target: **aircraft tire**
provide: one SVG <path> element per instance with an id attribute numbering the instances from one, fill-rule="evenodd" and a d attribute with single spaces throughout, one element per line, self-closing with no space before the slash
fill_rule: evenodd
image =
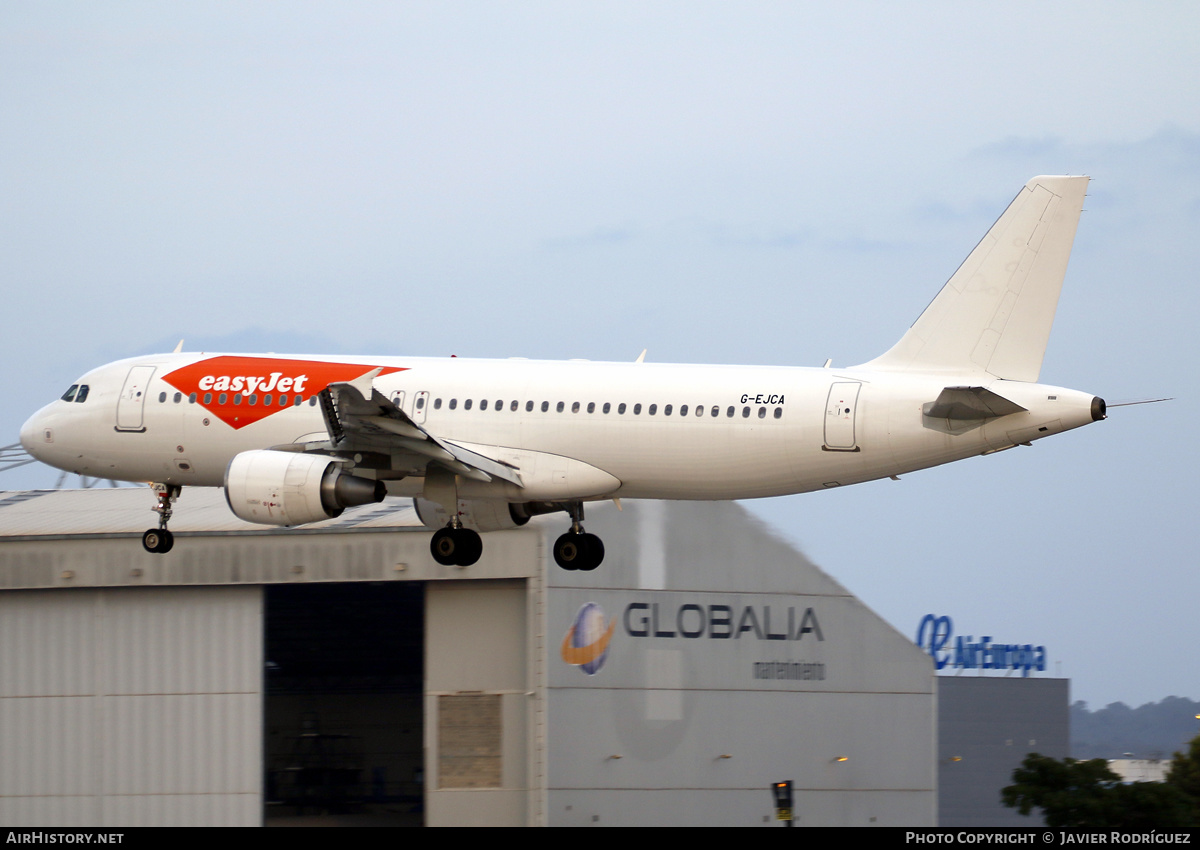
<path id="1" fill-rule="evenodd" d="M 588 547 L 585 539 L 586 535 L 574 533 L 569 531 L 560 536 L 554 543 L 553 552 L 556 563 L 562 568 L 569 571 L 584 569 L 590 569 L 586 565 L 588 561 Z"/>
<path id="2" fill-rule="evenodd" d="M 430 548 L 432 556 L 436 562 L 444 566 L 454 566 L 458 557 L 459 539 L 452 528 L 444 527 L 435 532 L 431 540 Z"/>
<path id="3" fill-rule="evenodd" d="M 472 529 L 461 528 L 457 530 L 458 544 L 458 553 L 455 559 L 455 565 L 462 567 L 471 566 L 480 559 L 483 547 L 481 536 Z"/>
<path id="4" fill-rule="evenodd" d="M 602 540 L 596 535 L 589 533 L 585 533 L 582 535 L 586 556 L 584 564 L 579 567 L 580 570 L 588 571 L 595 570 L 604 559 L 605 551 Z"/>
<path id="5" fill-rule="evenodd" d="M 170 550 L 173 545 L 173 536 L 169 531 L 161 529 L 150 529 L 143 533 L 142 543 L 144 548 L 147 552 L 161 554 Z"/>

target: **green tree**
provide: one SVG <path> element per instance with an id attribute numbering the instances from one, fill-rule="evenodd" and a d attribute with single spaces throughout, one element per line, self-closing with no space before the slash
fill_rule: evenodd
<path id="1" fill-rule="evenodd" d="M 1194 827 L 1200 826 L 1200 735 L 1196 735 L 1190 742 L 1187 752 L 1175 752 L 1165 782 L 1177 789 L 1190 800 L 1190 825 Z"/>
<path id="2" fill-rule="evenodd" d="M 1175 786 L 1165 783 L 1141 783 L 1123 784 L 1103 759 L 1082 761 L 1070 758 L 1059 760 L 1031 753 L 1013 773 L 1013 784 L 1001 790 L 1002 802 L 1028 816 L 1035 808 L 1042 810 L 1048 827 L 1106 829 L 1158 829 L 1186 827 L 1189 823 L 1189 798 Z"/>

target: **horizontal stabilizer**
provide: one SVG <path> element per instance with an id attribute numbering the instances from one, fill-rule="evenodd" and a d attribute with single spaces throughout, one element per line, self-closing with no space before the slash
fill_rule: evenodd
<path id="1" fill-rule="evenodd" d="M 945 387 L 934 402 L 926 403 L 923 407 L 923 413 L 932 418 L 966 421 L 974 421 L 999 417 L 1028 410 L 1027 409 L 983 387 L 960 387 Z"/>

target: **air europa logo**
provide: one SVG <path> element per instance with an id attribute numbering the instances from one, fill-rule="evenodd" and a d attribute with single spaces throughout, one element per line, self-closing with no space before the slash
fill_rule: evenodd
<path id="1" fill-rule="evenodd" d="M 164 375 L 166 382 L 186 395 L 197 394 L 197 402 L 234 429 L 239 429 L 293 406 L 295 395 L 311 396 L 333 383 L 351 381 L 372 370 L 371 365 L 258 357 L 220 356 L 199 361 Z M 382 368 L 380 374 L 389 374 L 405 370 L 395 367 Z"/>

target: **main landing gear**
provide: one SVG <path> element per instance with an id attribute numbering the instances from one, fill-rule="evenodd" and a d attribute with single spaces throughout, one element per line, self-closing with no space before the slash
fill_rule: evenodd
<path id="1" fill-rule="evenodd" d="M 452 523 L 434 533 L 430 545 L 432 557 L 441 565 L 466 567 L 475 564 L 481 556 L 483 544 L 478 532 Z"/>
<path id="2" fill-rule="evenodd" d="M 603 560 L 605 553 L 604 545 L 598 536 L 585 532 L 582 526 L 583 510 L 581 503 L 573 503 L 567 507 L 572 519 L 571 529 L 556 540 L 553 547 L 553 553 L 556 563 L 565 570 L 591 571 L 597 568 Z M 433 534 L 430 545 L 431 554 L 435 561 L 444 566 L 466 567 L 475 564 L 481 557 L 483 545 L 479 533 L 462 525 L 459 517 L 454 517 L 448 525 L 438 530 Z"/>
<path id="3" fill-rule="evenodd" d="M 165 554 L 172 549 L 174 540 L 172 532 L 168 530 L 167 526 L 172 513 L 171 505 L 178 497 L 181 491 L 181 487 L 177 485 L 170 485 L 154 484 L 153 488 L 158 498 L 158 503 L 152 510 L 159 514 L 159 527 L 155 529 L 150 529 L 144 532 L 142 540 L 143 546 L 147 552 Z"/>
<path id="4" fill-rule="evenodd" d="M 565 570 L 590 571 L 596 569 L 603 560 L 605 552 L 601 539 L 596 535 L 585 532 L 582 526 L 583 508 L 581 503 L 572 503 L 568 508 L 572 521 L 571 529 L 558 538 L 553 547 L 553 552 L 556 563 Z"/>

